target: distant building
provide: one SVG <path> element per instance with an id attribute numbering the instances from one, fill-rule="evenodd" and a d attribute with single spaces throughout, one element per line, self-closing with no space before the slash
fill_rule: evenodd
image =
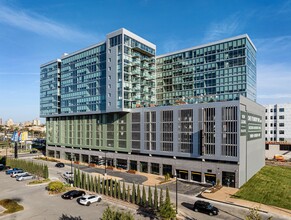
<path id="1" fill-rule="evenodd" d="M 2 125 L 3 121 L 2 123 L 2 118 L 0 118 L 0 125 Z"/>
<path id="2" fill-rule="evenodd" d="M 265 136 L 265 140 L 267 141 L 291 142 L 291 104 L 275 104 L 273 105 L 265 105 Z"/>
<path id="3" fill-rule="evenodd" d="M 12 119 L 8 119 L 6 122 L 6 125 L 9 126 L 13 126 L 14 124 L 13 120 Z"/>
<path id="4" fill-rule="evenodd" d="M 39 119 L 35 119 L 32 121 L 32 125 L 36 126 L 40 126 L 41 124 Z"/>

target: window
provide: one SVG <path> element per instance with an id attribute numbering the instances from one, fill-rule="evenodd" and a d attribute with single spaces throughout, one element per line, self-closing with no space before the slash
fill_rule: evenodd
<path id="1" fill-rule="evenodd" d="M 291 151 L 291 145 L 280 145 L 280 151 Z"/>
<path id="2" fill-rule="evenodd" d="M 268 112 L 268 109 L 265 109 L 265 112 Z"/>
<path id="3" fill-rule="evenodd" d="M 280 115 L 279 118 L 280 119 L 284 119 L 284 115 Z"/>
<path id="4" fill-rule="evenodd" d="M 273 109 L 270 109 L 270 112 L 273 112 Z"/>
<path id="5" fill-rule="evenodd" d="M 284 108 L 279 108 L 279 112 L 284 112 Z"/>
<path id="6" fill-rule="evenodd" d="M 265 150 L 269 150 L 269 144 L 265 144 Z"/>
<path id="7" fill-rule="evenodd" d="M 273 119 L 273 116 L 270 116 L 270 119 Z"/>
<path id="8" fill-rule="evenodd" d="M 279 130 L 279 134 L 284 134 L 284 130 Z"/>
<path id="9" fill-rule="evenodd" d="M 284 127 L 284 123 L 279 123 L 279 127 Z"/>
<path id="10" fill-rule="evenodd" d="M 266 115 L 265 117 L 266 121 L 268 118 Z"/>

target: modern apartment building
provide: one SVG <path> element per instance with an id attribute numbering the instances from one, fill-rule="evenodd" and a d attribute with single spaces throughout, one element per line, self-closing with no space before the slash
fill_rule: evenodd
<path id="1" fill-rule="evenodd" d="M 265 105 L 265 140 L 268 141 L 272 141 L 277 142 L 275 141 L 286 142 L 291 142 L 291 104 L 277 104 L 273 105 Z"/>
<path id="2" fill-rule="evenodd" d="M 264 122 L 264 108 L 256 103 L 256 49 L 247 34 L 156 57 L 156 46 L 123 28 L 107 35 L 105 41 L 70 54 L 65 54 L 59 59 L 41 65 L 41 117 L 46 117 L 47 133 L 47 154 L 54 157 L 72 159 L 85 162 L 102 161 L 106 155 L 106 164 L 146 172 L 163 175 L 167 173 L 176 174 L 182 179 L 200 182 L 216 182 L 218 178 L 222 184 L 238 188 L 244 183 L 264 165 L 264 140 L 262 129 Z"/>

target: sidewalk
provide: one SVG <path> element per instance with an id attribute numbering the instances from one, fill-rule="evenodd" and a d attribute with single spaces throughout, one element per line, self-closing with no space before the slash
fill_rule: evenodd
<path id="1" fill-rule="evenodd" d="M 222 187 L 221 189 L 213 193 L 208 193 L 202 192 L 201 196 L 207 199 L 208 199 L 225 203 L 233 205 L 241 206 L 247 208 L 258 208 L 260 212 L 261 211 L 269 213 L 273 213 L 277 215 L 281 215 L 286 216 L 291 218 L 291 210 L 281 208 L 273 206 L 266 205 L 250 201 L 235 198 L 231 198 L 231 196 L 235 194 L 238 190 L 239 189 L 227 187 Z"/>

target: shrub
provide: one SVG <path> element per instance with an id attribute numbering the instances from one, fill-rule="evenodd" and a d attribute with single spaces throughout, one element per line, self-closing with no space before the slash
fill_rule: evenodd
<path id="1" fill-rule="evenodd" d="M 116 211 L 111 209 L 110 207 L 107 207 L 105 211 L 104 211 L 102 216 L 102 220 L 134 220 L 134 216 L 129 212 Z"/>
<path id="2" fill-rule="evenodd" d="M 65 187 L 63 183 L 58 181 L 54 181 L 50 183 L 49 183 L 47 188 L 48 190 L 49 191 L 53 193 L 59 193 L 65 191 Z"/>
<path id="3" fill-rule="evenodd" d="M 127 173 L 136 174 L 136 170 L 128 170 Z"/>
<path id="4" fill-rule="evenodd" d="M 28 183 L 30 185 L 39 184 L 46 183 L 50 181 L 50 179 L 45 179 L 41 180 L 35 180 Z"/>

